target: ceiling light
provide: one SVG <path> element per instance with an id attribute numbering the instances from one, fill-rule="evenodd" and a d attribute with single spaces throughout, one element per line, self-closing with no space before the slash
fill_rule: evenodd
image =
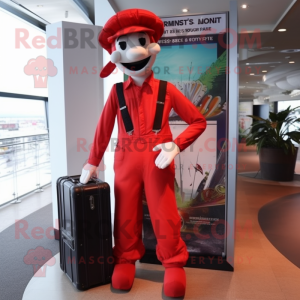
<path id="1" fill-rule="evenodd" d="M 267 73 L 267 70 L 264 70 L 261 72 L 266 73 Z"/>
<path id="2" fill-rule="evenodd" d="M 296 63 L 293 61 L 288 62 L 291 64 L 292 64 Z"/>
<path id="3" fill-rule="evenodd" d="M 268 47 L 264 47 L 258 48 L 262 51 L 273 50 L 276 48 L 274 46 L 270 46 Z"/>
<path id="4" fill-rule="evenodd" d="M 278 29 L 279 32 L 284 32 L 288 30 L 285 29 Z"/>
<path id="5" fill-rule="evenodd" d="M 246 83 L 248 83 L 247 81 Z"/>
<path id="6" fill-rule="evenodd" d="M 291 97 L 295 97 L 300 95 L 300 90 L 293 90 L 290 95 Z"/>
<path id="7" fill-rule="evenodd" d="M 186 13 L 186 12 L 190 11 L 186 8 L 185 8 L 181 10 L 183 11 L 182 12 Z"/>
<path id="8" fill-rule="evenodd" d="M 272 46 L 268 46 L 270 47 L 266 47 L 256 48 L 249 49 L 247 50 L 251 52 L 264 51 L 268 51 L 273 50 L 276 48 Z"/>
<path id="9" fill-rule="evenodd" d="M 248 65 L 268 65 L 273 64 L 271 65 L 276 64 L 281 64 L 281 62 L 280 61 L 274 62 L 275 61 L 271 62 L 266 62 L 252 63 L 248 63 Z"/>
<path id="10" fill-rule="evenodd" d="M 300 49 L 285 49 L 287 50 L 282 50 L 279 52 L 284 53 L 296 53 L 300 52 Z"/>
<path id="11" fill-rule="evenodd" d="M 251 76 L 256 75 L 254 73 L 250 73 Z"/>
<path id="12" fill-rule="evenodd" d="M 246 4 L 244 4 L 240 6 L 244 9 L 247 9 L 248 7 L 248 5 Z"/>

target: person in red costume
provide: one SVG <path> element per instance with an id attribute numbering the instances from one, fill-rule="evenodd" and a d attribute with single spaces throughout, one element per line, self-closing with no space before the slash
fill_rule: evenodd
<path id="1" fill-rule="evenodd" d="M 115 265 L 112 280 L 113 289 L 128 290 L 132 287 L 135 274 L 135 262 L 144 255 L 145 250 L 142 240 L 142 221 L 143 217 L 142 202 L 142 194 L 144 188 L 146 196 L 151 219 L 157 241 L 156 253 L 158 258 L 165 268 L 164 283 L 164 292 L 167 297 L 179 297 L 185 295 L 186 281 L 184 267 L 188 258 L 188 254 L 185 243 L 180 236 L 181 221 L 178 213 L 174 191 L 174 180 L 175 176 L 174 157 L 195 141 L 206 128 L 206 120 L 196 108 L 174 85 L 165 82 L 165 91 L 161 92 L 160 81 L 154 78 L 152 69 L 156 56 L 160 50 L 158 42 L 164 31 L 163 22 L 154 13 L 141 9 L 130 9 L 119 12 L 108 20 L 99 36 L 99 44 L 111 54 L 111 61 L 101 70 L 100 77 L 107 77 L 116 67 L 130 77 L 123 85 L 118 84 L 113 86 L 98 123 L 92 147 L 87 164 L 83 168 L 80 181 L 85 184 L 92 176 L 97 176 L 96 170 L 108 145 L 114 125 L 115 116 L 118 120 L 118 142 L 116 147 L 114 163 L 115 179 L 115 214 L 114 231 L 115 245 L 113 250 Z M 188 128 L 174 140 L 168 122 L 168 117 L 172 107 L 181 118 L 189 124 Z M 157 122 L 156 117 L 160 114 L 161 119 Z M 125 102 L 120 102 L 123 93 Z M 154 129 L 157 124 L 159 128 Z"/>

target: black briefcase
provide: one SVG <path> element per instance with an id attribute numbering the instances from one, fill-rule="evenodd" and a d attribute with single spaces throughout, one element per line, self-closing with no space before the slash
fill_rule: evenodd
<path id="1" fill-rule="evenodd" d="M 110 197 L 110 188 L 108 184 L 99 180 L 94 180 L 90 181 L 86 184 L 81 184 L 79 181 L 80 176 L 68 176 L 57 179 L 57 190 L 59 229 L 60 267 L 78 290 L 86 290 L 93 287 L 110 283 L 113 269 L 112 240 L 111 220 Z"/>

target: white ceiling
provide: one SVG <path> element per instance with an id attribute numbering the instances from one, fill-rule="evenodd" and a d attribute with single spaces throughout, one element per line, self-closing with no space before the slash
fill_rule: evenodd
<path id="1" fill-rule="evenodd" d="M 239 29 L 245 28 L 249 31 L 253 31 L 254 29 L 259 28 L 261 32 L 269 32 L 273 30 L 297 0 L 238 0 L 239 8 Z M 149 10 L 160 16 L 164 16 L 185 14 L 181 12 L 184 7 L 190 10 L 186 14 L 211 13 L 216 12 L 229 11 L 229 6 L 230 0 L 207 0 L 203 1 L 195 0 L 146 0 L 109 0 L 109 2 L 119 10 L 122 10 L 130 8 L 141 8 Z M 241 8 L 241 4 L 246 4 L 250 7 L 245 10 Z"/>
<path id="2" fill-rule="evenodd" d="M 240 99 L 247 100 L 251 100 L 260 96 L 269 98 L 270 101 L 287 100 L 292 100 L 291 96 L 286 96 L 281 93 L 289 89 L 297 88 L 295 83 L 300 76 L 300 53 L 283 53 L 282 50 L 293 49 L 300 49 L 299 29 L 300 27 L 300 1 L 294 0 L 238 0 L 239 9 L 238 13 L 239 19 L 239 31 L 244 28 L 249 32 L 259 28 L 262 47 L 272 47 L 264 51 L 257 49 L 244 49 L 244 57 L 240 54 L 240 60 L 239 65 L 242 71 L 239 77 L 240 81 Z M 160 16 L 179 15 L 183 15 L 182 10 L 184 7 L 189 9 L 186 15 L 191 14 L 220 12 L 229 10 L 230 0 L 161 0 L 108 0 L 116 11 L 132 8 L 141 8 L 150 10 Z M 250 75 L 245 72 L 247 66 L 250 66 L 255 74 L 254 76 Z M 284 33 L 280 33 L 276 30 L 281 27 L 289 29 Z M 247 10 L 241 8 L 241 4 L 248 4 Z M 289 64 L 289 61 L 295 61 L 295 64 Z"/>
<path id="3" fill-rule="evenodd" d="M 71 22 L 88 24 L 92 24 L 91 20 L 73 0 L 15 0 L 19 3 L 48 22 L 49 23 L 53 23 L 61 21 L 67 21 Z M 68 12 L 66 18 L 66 11 Z"/>
<path id="4" fill-rule="evenodd" d="M 267 51 L 244 49 L 244 53 L 240 57 L 239 65 L 243 71 L 248 64 L 254 69 L 255 65 L 261 69 L 253 76 L 245 73 L 244 70 L 240 75 L 240 99 L 249 100 L 259 96 L 265 97 L 269 97 L 275 101 L 282 99 L 290 100 L 291 97 L 282 95 L 286 88 L 291 87 L 292 82 L 294 86 L 299 74 L 299 82 L 300 80 L 300 53 L 293 53 L 289 54 L 281 52 L 282 50 L 293 49 L 300 49 L 299 29 L 300 27 L 300 0 L 237 0 L 239 7 L 239 30 L 246 29 L 249 33 L 258 28 L 261 33 L 262 47 L 273 47 Z M 50 23 L 61 21 L 67 21 L 91 24 L 94 19 L 94 1 L 108 1 L 112 6 L 116 12 L 122 10 L 130 8 L 141 8 L 150 10 L 160 16 L 183 15 L 182 11 L 183 7 L 189 9 L 188 14 L 210 13 L 228 11 L 230 0 L 110 0 L 81 0 L 87 8 L 89 13 L 89 19 L 86 15 L 73 0 L 14 0 L 22 5 L 45 20 Z M 279 28 L 288 28 L 287 32 L 281 34 L 276 30 Z M 241 4 L 247 4 L 248 8 L 245 10 L 241 8 Z M 65 18 L 65 11 L 68 11 L 68 18 Z M 295 61 L 295 64 L 289 64 L 290 60 Z M 13 3 L 9 0 L 2 0 L 2 1 Z M 261 71 L 266 69 L 267 73 Z M 44 5 L 39 8 L 38 5 Z"/>

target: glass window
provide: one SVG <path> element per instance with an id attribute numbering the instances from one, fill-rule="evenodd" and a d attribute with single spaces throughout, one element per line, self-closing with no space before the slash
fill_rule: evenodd
<path id="1" fill-rule="evenodd" d="M 23 99 L 24 95 L 47 97 L 48 93 L 47 82 L 48 76 L 55 76 L 57 70 L 46 57 L 46 35 L 44 31 L 0 7 L 0 37 L 1 41 L 0 54 L 0 92 L 11 94 L 20 94 L 15 98 L 0 96 L 0 205 L 6 203 L 41 187 L 51 182 L 48 128 L 45 107 L 46 102 L 41 100 Z"/>
<path id="2" fill-rule="evenodd" d="M 299 107 L 296 111 L 294 111 L 293 115 L 298 116 L 296 117 L 300 118 L 300 104 L 300 100 L 295 100 L 293 101 L 279 101 L 278 104 L 278 112 L 282 111 L 286 109 L 290 106 L 291 106 L 291 109 L 298 107 Z M 298 124 L 297 126 L 292 125 L 290 126 L 289 127 L 289 131 L 293 131 L 298 130 L 299 132 L 299 128 Z"/>
<path id="3" fill-rule="evenodd" d="M 278 104 L 278 112 L 282 111 L 286 109 L 290 106 L 292 107 L 290 108 L 294 108 L 300 106 L 300 100 L 296 100 L 292 101 L 279 101 Z"/>
<path id="4" fill-rule="evenodd" d="M 0 54 L 0 91 L 10 93 L 22 94 L 40 96 L 48 96 L 47 81 L 47 76 L 42 76 L 43 74 L 42 68 L 36 70 L 37 65 L 42 67 L 46 60 L 46 35 L 44 31 L 14 15 L 0 8 L 0 37 L 1 41 Z"/>
<path id="5" fill-rule="evenodd" d="M 47 121 L 45 111 L 45 102 L 43 101 L 22 99 L 0 97 L 0 139 L 16 137 L 33 135 L 48 134 Z"/>
<path id="6" fill-rule="evenodd" d="M 37 189 L 51 182 L 49 143 L 45 105 L 44 101 L 0 97 L 0 192 L 0 205 Z"/>

